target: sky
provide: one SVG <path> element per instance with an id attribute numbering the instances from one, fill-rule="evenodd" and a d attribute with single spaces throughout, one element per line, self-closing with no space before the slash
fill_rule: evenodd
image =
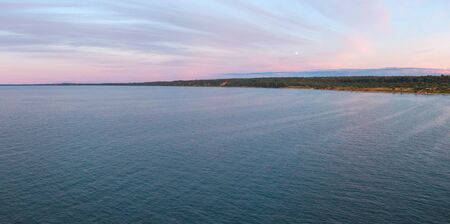
<path id="1" fill-rule="evenodd" d="M 299 71 L 325 69 L 399 67 L 450 68 L 450 0 L 273 0 L 112 0 L 0 0 L 0 83 L 116 82 L 131 82 L 186 79 L 213 78 L 220 74 L 240 72 Z"/>

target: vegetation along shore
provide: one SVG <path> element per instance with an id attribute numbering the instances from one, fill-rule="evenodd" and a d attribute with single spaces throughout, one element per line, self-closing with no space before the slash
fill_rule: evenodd
<path id="1" fill-rule="evenodd" d="M 242 78 L 222 79 L 200 80 L 189 80 L 148 82 L 134 83 L 115 83 L 93 84 L 96 85 L 115 85 L 138 86 L 183 86 L 206 87 L 248 87 L 271 88 L 290 88 L 311 89 L 334 90 L 356 91 L 379 92 L 407 93 L 426 94 L 450 94 L 450 75 L 441 75 L 439 76 L 362 76 L 340 77 L 284 77 L 262 78 Z M 87 85 L 85 84 L 74 84 L 66 83 L 60 85 Z"/>

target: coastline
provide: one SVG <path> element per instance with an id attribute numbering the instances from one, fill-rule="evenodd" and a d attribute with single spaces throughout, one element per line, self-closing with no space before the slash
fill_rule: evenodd
<path id="1" fill-rule="evenodd" d="M 368 92 L 381 92 L 407 94 L 420 94 L 424 95 L 435 94 L 450 94 L 450 76 L 440 75 L 442 76 L 348 76 L 326 77 L 278 77 L 256 78 L 217 79 L 207 80 L 185 80 L 157 82 L 139 83 L 135 83 L 130 85 L 169 86 L 185 86 L 208 87 L 246 87 L 269 88 L 311 89 L 324 90 L 349 91 Z"/>
<path id="2" fill-rule="evenodd" d="M 349 76 L 327 77 L 278 77 L 256 78 L 211 79 L 201 80 L 185 80 L 167 81 L 145 82 L 123 83 L 64 83 L 42 84 L 4 85 L 0 86 L 157 86 L 180 87 L 231 87 L 254 88 L 275 88 L 328 90 L 339 91 L 364 92 L 376 92 L 406 94 L 435 95 L 435 94 L 446 95 L 450 94 L 450 76 L 440 75 L 442 76 Z"/>
<path id="3" fill-rule="evenodd" d="M 302 89 L 323 90 L 339 91 L 356 92 L 363 92 L 384 93 L 406 94 L 429 95 L 449 95 L 450 93 L 448 92 L 433 92 L 419 91 L 415 91 L 412 89 L 405 89 L 397 88 L 393 89 L 387 88 L 345 88 L 341 87 L 331 88 L 308 88 L 292 86 L 290 86 L 286 88 L 293 89 Z"/>

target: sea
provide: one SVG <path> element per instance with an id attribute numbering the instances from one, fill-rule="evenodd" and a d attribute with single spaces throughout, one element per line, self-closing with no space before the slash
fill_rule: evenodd
<path id="1" fill-rule="evenodd" d="M 196 223 L 450 223 L 450 96 L 287 89 L 193 87 L 106 86 L 0 86 L 0 223 Z"/>

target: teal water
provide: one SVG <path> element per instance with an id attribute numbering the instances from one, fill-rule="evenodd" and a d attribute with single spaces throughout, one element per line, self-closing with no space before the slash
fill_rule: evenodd
<path id="1" fill-rule="evenodd" d="M 0 223 L 450 223 L 450 96 L 435 96 L 277 89 L 152 87 L 75 87 L 0 87 Z"/>

